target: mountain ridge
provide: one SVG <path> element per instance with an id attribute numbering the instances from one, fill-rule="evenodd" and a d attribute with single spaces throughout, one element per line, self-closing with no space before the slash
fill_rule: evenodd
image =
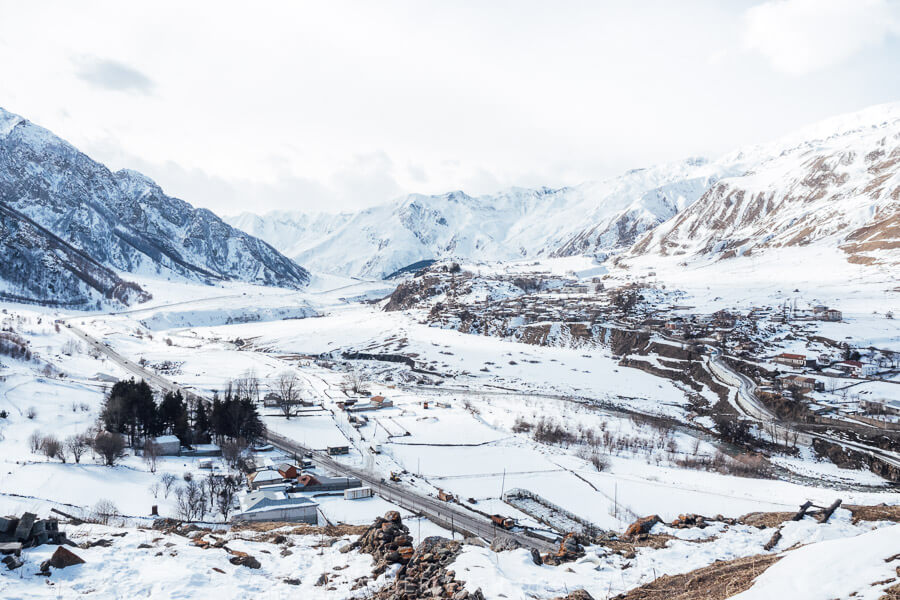
<path id="1" fill-rule="evenodd" d="M 0 107 L 0 201 L 104 265 L 117 271 L 139 274 L 166 275 L 201 282 L 231 280 L 301 289 L 309 282 L 309 273 L 266 243 L 230 226 L 209 210 L 195 208 L 185 201 L 166 195 L 158 184 L 145 175 L 126 169 L 113 172 L 49 131 Z"/>

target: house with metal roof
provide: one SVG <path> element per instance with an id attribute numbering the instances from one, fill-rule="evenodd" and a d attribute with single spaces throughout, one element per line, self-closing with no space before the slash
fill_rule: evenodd
<path id="1" fill-rule="evenodd" d="M 314 524 L 318 523 L 317 503 L 310 499 L 299 495 L 289 494 L 283 491 L 255 491 L 239 495 L 240 511 L 233 516 L 234 520 L 243 521 L 271 521 L 300 522 Z"/>

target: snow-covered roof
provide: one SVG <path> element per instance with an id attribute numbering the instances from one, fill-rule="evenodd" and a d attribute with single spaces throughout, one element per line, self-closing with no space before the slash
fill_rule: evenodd
<path id="1" fill-rule="evenodd" d="M 249 477 L 250 480 L 255 483 L 259 483 L 269 481 L 280 481 L 284 478 L 278 471 L 267 469 L 254 472 Z"/>
<path id="2" fill-rule="evenodd" d="M 289 496 L 283 491 L 255 491 L 240 496 L 239 501 L 242 513 L 246 513 L 275 508 L 283 508 L 307 506 L 315 506 L 318 504 L 306 497 L 298 496 Z"/>
<path id="3" fill-rule="evenodd" d="M 181 443 L 178 437 L 174 435 L 165 435 L 154 438 L 154 443 L 158 444 Z"/>

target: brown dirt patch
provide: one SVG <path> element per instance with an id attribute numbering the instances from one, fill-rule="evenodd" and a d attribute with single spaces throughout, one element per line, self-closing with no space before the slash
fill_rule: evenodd
<path id="1" fill-rule="evenodd" d="M 767 528 L 778 527 L 783 523 L 790 520 L 796 513 L 796 511 L 792 512 L 759 512 L 749 513 L 738 518 L 738 522 L 741 524 L 761 528 Z"/>
<path id="2" fill-rule="evenodd" d="M 616 598 L 620 600 L 724 600 L 750 588 L 757 577 L 781 558 L 775 555 L 757 555 L 728 561 L 719 561 L 709 566 L 679 575 L 661 577 L 648 584 L 644 585 Z"/>
<path id="3" fill-rule="evenodd" d="M 850 505 L 845 505 L 842 507 L 851 511 L 852 515 L 852 522 L 857 523 L 861 521 L 885 521 L 900 522 L 900 506 L 894 506 L 880 505 L 872 506 Z"/>
<path id="4" fill-rule="evenodd" d="M 844 505 L 840 507 L 851 511 L 853 524 L 862 521 L 885 521 L 900 522 L 900 506 L 877 505 L 873 506 L 853 505 Z M 756 512 L 743 515 L 737 519 L 740 524 L 762 528 L 771 528 L 779 526 L 793 517 L 797 512 Z"/>

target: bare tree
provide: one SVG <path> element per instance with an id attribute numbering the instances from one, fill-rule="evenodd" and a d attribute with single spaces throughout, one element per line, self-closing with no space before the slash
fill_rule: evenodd
<path id="1" fill-rule="evenodd" d="M 359 372 L 355 370 L 352 370 L 344 375 L 344 390 L 358 394 L 362 394 L 366 392 L 363 378 Z"/>
<path id="2" fill-rule="evenodd" d="M 61 349 L 61 353 L 67 356 L 71 356 L 81 354 L 82 348 L 80 344 L 75 340 L 71 339 L 66 341 L 63 345 Z"/>
<path id="3" fill-rule="evenodd" d="M 107 499 L 101 499 L 92 507 L 89 519 L 91 521 L 105 525 L 109 524 L 112 518 L 119 516 L 120 512 L 116 505 L 111 501 Z"/>
<path id="4" fill-rule="evenodd" d="M 201 511 L 205 502 L 203 491 L 200 485 L 192 479 L 184 485 L 179 487 L 175 490 L 176 504 L 176 511 L 180 518 L 187 521 L 191 521 L 203 515 Z"/>
<path id="5" fill-rule="evenodd" d="M 145 441 L 142 448 L 143 460 L 148 466 L 151 473 L 155 473 L 157 468 L 157 461 L 159 454 L 159 447 L 152 438 L 148 437 Z"/>
<path id="6" fill-rule="evenodd" d="M 241 438 L 236 439 L 228 439 L 221 444 L 222 456 L 226 463 L 232 468 L 236 468 L 244 451 L 247 447 L 247 442 Z"/>
<path id="7" fill-rule="evenodd" d="M 41 442 L 41 451 L 48 459 L 59 458 L 63 462 L 65 462 L 65 457 L 63 445 L 54 435 L 46 435 Z"/>
<path id="8" fill-rule="evenodd" d="M 158 498 L 159 492 L 160 494 L 161 485 L 159 481 L 155 481 L 155 482 L 151 484 L 148 488 L 154 498 Z"/>
<path id="9" fill-rule="evenodd" d="M 246 377 L 248 381 L 248 389 L 253 399 L 258 403 L 261 401 L 261 389 L 260 380 L 255 370 L 251 369 L 246 372 Z"/>
<path id="10" fill-rule="evenodd" d="M 32 453 L 37 453 L 41 448 L 43 439 L 43 435 L 38 430 L 34 430 L 29 437 L 29 446 Z"/>
<path id="11" fill-rule="evenodd" d="M 237 482 L 231 476 L 227 476 L 222 480 L 216 501 L 216 507 L 222 516 L 224 521 L 227 521 L 230 514 L 233 508 L 235 494 L 237 489 Z"/>
<path id="12" fill-rule="evenodd" d="M 104 431 L 100 431 L 92 442 L 92 448 L 100 457 L 105 465 L 110 466 L 114 466 L 117 460 L 123 457 L 125 453 L 125 442 L 122 436 L 118 434 Z"/>
<path id="13" fill-rule="evenodd" d="M 68 437 L 65 442 L 66 448 L 73 458 L 76 463 L 80 463 L 80 459 L 88 449 L 88 442 L 86 438 L 83 434 L 79 434 Z"/>
<path id="14" fill-rule="evenodd" d="M 172 473 L 168 472 L 164 473 L 160 476 L 160 482 L 163 487 L 164 495 L 167 498 L 178 478 Z"/>
<path id="15" fill-rule="evenodd" d="M 292 415 L 299 400 L 300 386 L 299 380 L 293 372 L 287 371 L 280 374 L 276 382 L 276 391 L 279 396 L 278 405 L 284 416 L 288 419 Z"/>

